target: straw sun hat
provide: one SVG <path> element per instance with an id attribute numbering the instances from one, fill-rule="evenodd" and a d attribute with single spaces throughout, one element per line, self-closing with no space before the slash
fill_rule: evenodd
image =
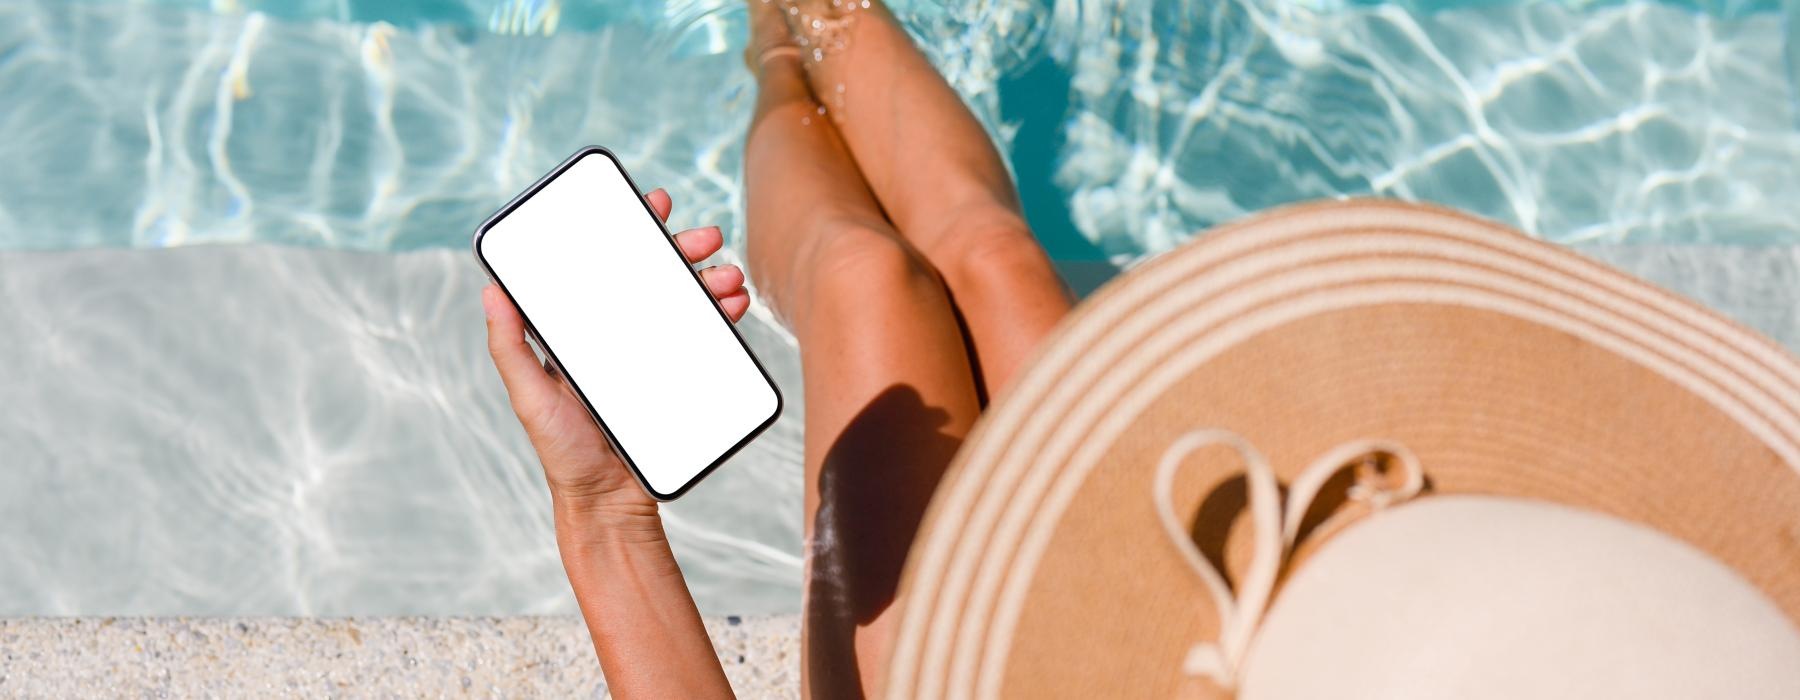
<path id="1" fill-rule="evenodd" d="M 974 431 L 936 495 L 909 559 L 885 687 L 889 697 L 1800 697 L 1800 363 L 1771 342 L 1702 308 L 1567 251 L 1452 211 L 1366 200 L 1294 207 L 1224 228 L 1129 273 L 1085 302 Z"/>

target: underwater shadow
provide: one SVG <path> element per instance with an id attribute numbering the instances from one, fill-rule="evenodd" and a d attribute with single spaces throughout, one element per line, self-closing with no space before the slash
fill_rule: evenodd
<path id="1" fill-rule="evenodd" d="M 1065 145 L 1064 128 L 1069 114 L 1070 74 L 1047 56 L 1039 56 L 1033 63 L 998 80 L 1002 120 L 1020 125 L 1013 137 L 1009 154 L 1021 201 L 1028 223 L 1062 278 L 1079 299 L 1118 275 L 1122 268 L 1112 264 L 1102 250 L 1080 233 L 1073 224 L 1066 194 L 1054 182 L 1059 157 Z"/>

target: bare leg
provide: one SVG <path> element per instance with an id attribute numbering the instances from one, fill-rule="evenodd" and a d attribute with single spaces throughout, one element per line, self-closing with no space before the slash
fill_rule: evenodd
<path id="1" fill-rule="evenodd" d="M 1053 267 L 1024 222 L 1008 171 L 988 136 L 957 95 L 918 50 L 881 1 L 834 0 L 769 0 L 769 4 L 796 10 L 788 15 L 791 30 L 806 42 L 806 66 L 812 86 L 834 112 L 834 122 L 888 217 L 944 278 L 965 325 L 983 386 L 990 395 L 1005 385 L 1045 334 L 1067 313 L 1072 301 Z M 812 28 L 817 19 L 824 30 Z"/>
<path id="2" fill-rule="evenodd" d="M 771 56 L 759 70 L 760 93 L 746 148 L 748 262 L 760 293 L 787 322 L 800 342 L 805 389 L 805 509 L 808 556 L 803 635 L 804 686 L 809 695 L 857 698 L 879 678 L 895 590 L 914 532 L 941 473 L 980 411 L 961 331 L 940 278 L 890 226 L 828 120 L 818 115 L 797 59 L 791 55 Z"/>

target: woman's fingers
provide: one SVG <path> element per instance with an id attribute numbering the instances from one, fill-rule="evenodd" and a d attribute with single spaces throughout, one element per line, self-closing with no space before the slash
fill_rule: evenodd
<path id="1" fill-rule="evenodd" d="M 674 235 L 678 246 L 690 263 L 697 263 L 717 252 L 723 245 L 722 231 L 717 226 L 707 226 L 684 231 Z M 659 219 L 666 222 L 672 211 L 672 199 L 665 189 L 656 188 L 644 196 Z"/>
<path id="2" fill-rule="evenodd" d="M 709 226 L 689 230 L 676 234 L 675 239 L 679 248 L 690 263 L 698 263 L 720 250 L 723 244 L 722 233 L 717 226 Z"/>
<path id="3" fill-rule="evenodd" d="M 488 347 L 494 363 L 507 389 L 515 410 L 522 417 L 537 410 L 556 397 L 557 382 L 543 367 L 526 341 L 524 322 L 517 310 L 498 287 L 490 284 L 482 291 L 482 300 L 487 319 Z"/>
<path id="4" fill-rule="evenodd" d="M 700 275 L 708 290 L 716 298 L 721 299 L 743 289 L 745 278 L 743 272 L 736 265 L 726 264 L 701 270 Z"/>
<path id="5" fill-rule="evenodd" d="M 657 188 L 646 194 L 645 198 L 659 219 L 666 222 L 672 211 L 672 198 L 663 188 Z"/>
<path id="6" fill-rule="evenodd" d="M 735 265 L 727 264 L 704 269 L 699 273 L 709 292 L 717 299 L 731 321 L 735 323 L 741 319 L 748 309 L 751 298 L 749 292 L 744 286 L 746 280 L 743 271 Z"/>
<path id="7" fill-rule="evenodd" d="M 734 323 L 740 320 L 746 312 L 750 303 L 750 295 L 747 289 L 740 287 L 736 291 L 718 298 L 721 306 L 729 317 Z"/>

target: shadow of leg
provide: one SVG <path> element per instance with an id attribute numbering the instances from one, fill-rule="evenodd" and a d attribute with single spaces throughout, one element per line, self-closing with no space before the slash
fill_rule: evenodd
<path id="1" fill-rule="evenodd" d="M 962 441 L 942 430 L 950 421 L 949 412 L 926 404 L 917 389 L 899 384 L 882 392 L 853 419 L 825 455 L 818 478 L 820 504 L 815 518 L 806 624 L 817 654 L 808 670 L 811 693 L 818 698 L 862 697 L 859 657 L 883 654 L 885 649 L 856 644 L 857 628 L 870 624 L 893 603 L 907 553 L 935 486 Z"/>

